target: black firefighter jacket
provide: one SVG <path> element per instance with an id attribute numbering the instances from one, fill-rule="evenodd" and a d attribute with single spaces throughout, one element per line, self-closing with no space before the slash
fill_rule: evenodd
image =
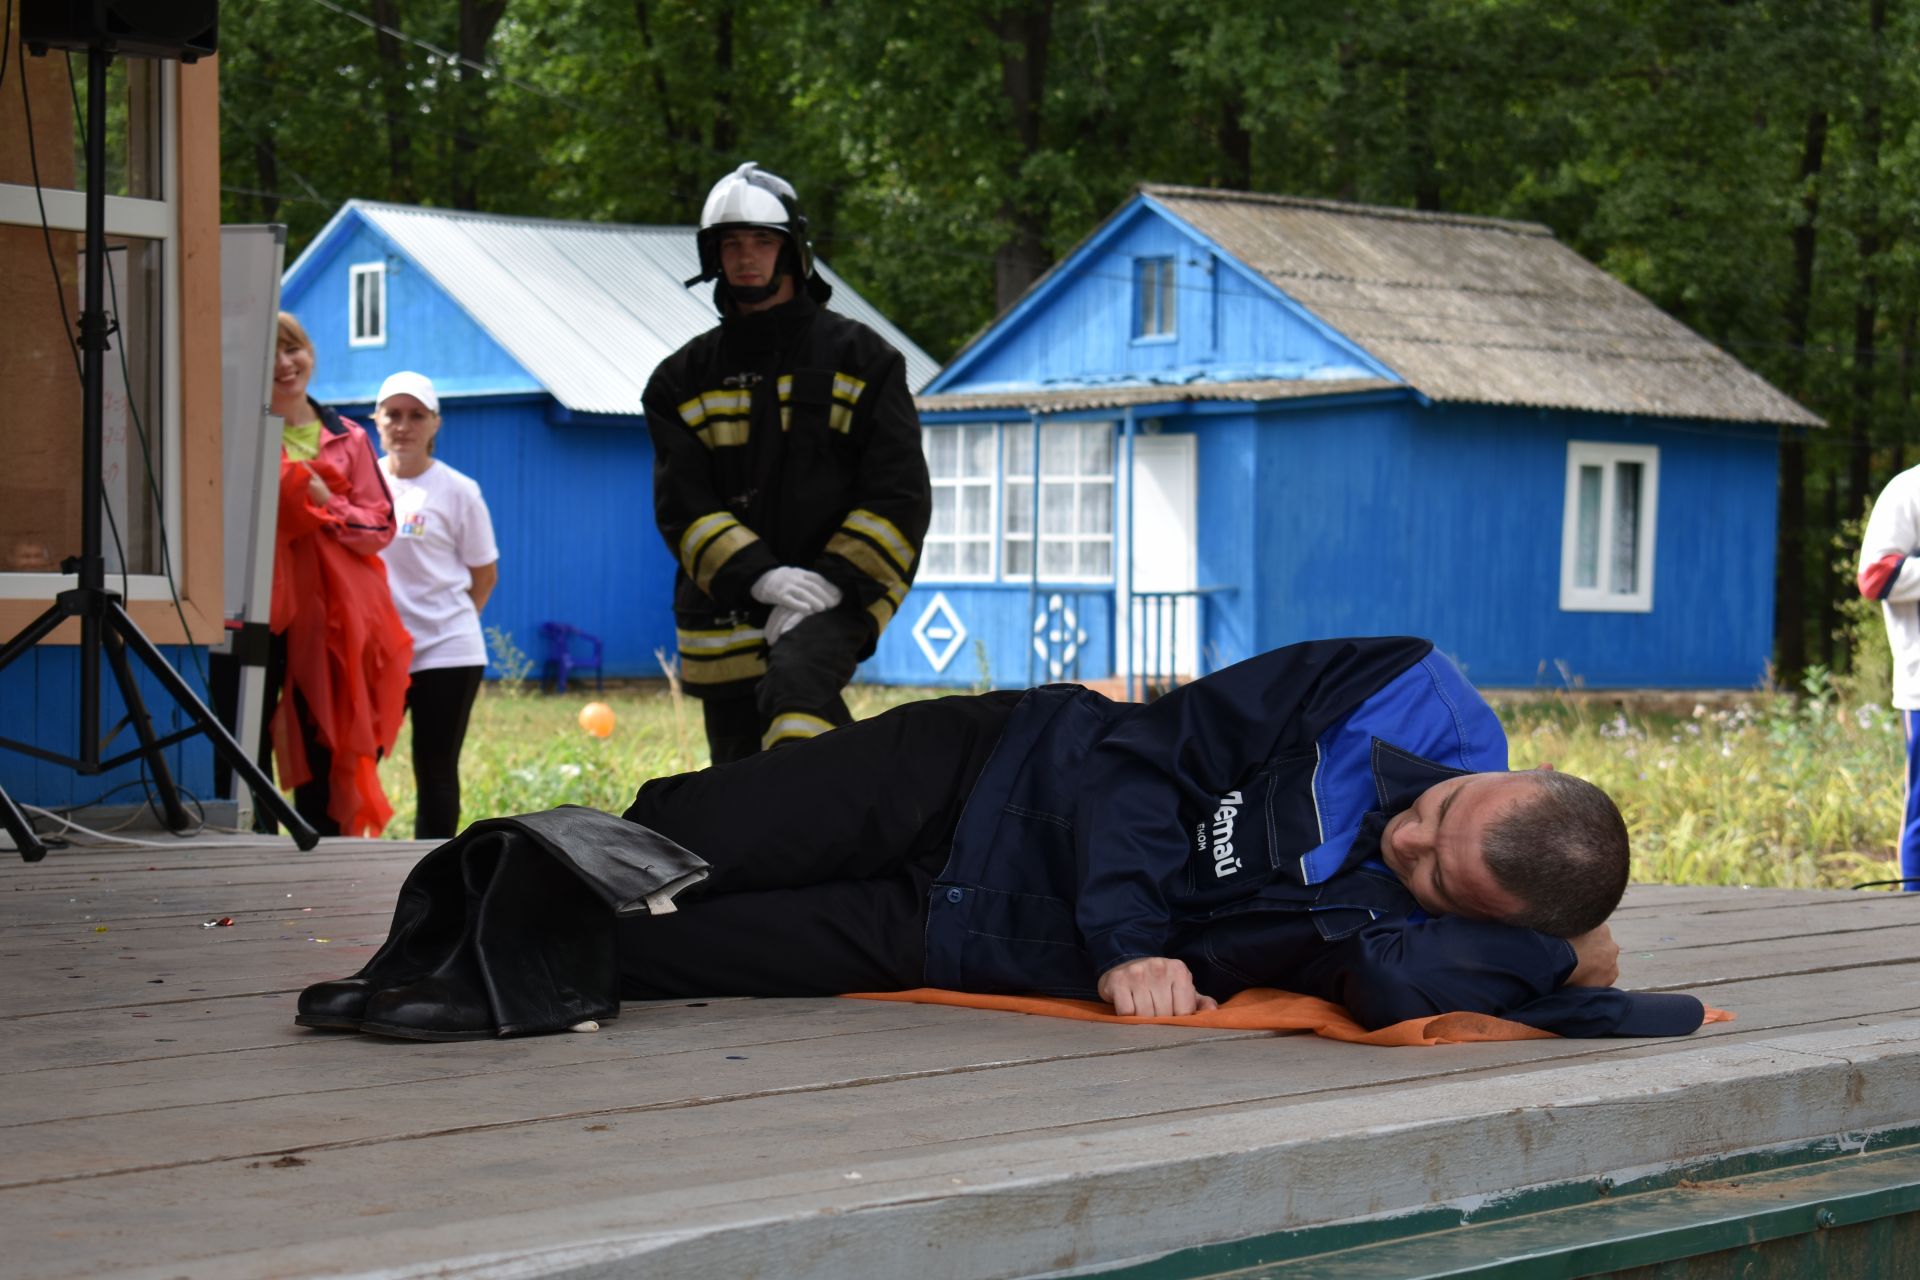
<path id="1" fill-rule="evenodd" d="M 842 608 L 863 611 L 872 627 L 864 658 L 908 591 L 931 514 L 930 487 L 917 418 L 900 353 L 867 326 L 825 309 L 804 292 L 788 303 L 754 315 L 731 314 L 660 364 L 645 390 L 644 408 L 655 451 L 655 521 L 678 564 L 674 600 L 682 679 L 696 697 L 740 693 L 766 672 L 763 626 L 769 609 L 751 598 L 750 587 L 761 574 L 782 564 L 812 569 L 843 591 Z"/>

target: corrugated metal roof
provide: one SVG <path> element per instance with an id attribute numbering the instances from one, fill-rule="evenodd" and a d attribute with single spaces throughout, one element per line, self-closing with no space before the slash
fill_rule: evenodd
<path id="1" fill-rule="evenodd" d="M 1631 289 L 1563 245 L 1541 224 L 1186 187 L 1145 185 L 1140 190 L 1370 353 L 1431 399 L 1750 422 L 1822 426 L 1820 419 Z"/>
<path id="2" fill-rule="evenodd" d="M 1149 404 L 1167 404 L 1214 400 L 1267 401 L 1353 394 L 1368 391 L 1403 389 L 1400 384 L 1385 379 L 1261 380 L 1151 384 L 1134 383 L 1010 392 L 953 392 L 915 397 L 920 412 L 1000 410 L 1056 413 Z"/>
<path id="3" fill-rule="evenodd" d="M 694 228 L 570 222 L 354 201 L 348 204 L 392 240 L 565 407 L 580 412 L 631 414 L 639 412 L 642 393 L 656 363 L 717 322 L 708 285 L 685 289 L 681 282 L 698 270 Z M 903 353 L 910 389 L 918 390 L 938 372 L 937 363 L 821 262 L 818 268 L 834 289 L 831 309 L 871 326 Z"/>

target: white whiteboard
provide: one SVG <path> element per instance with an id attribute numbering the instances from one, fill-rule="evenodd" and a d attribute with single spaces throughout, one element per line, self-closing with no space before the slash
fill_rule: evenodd
<path id="1" fill-rule="evenodd" d="M 278 224 L 222 226 L 221 231 L 221 292 L 224 617 L 242 622 L 265 623 L 269 615 L 278 485 L 279 421 L 269 411 L 286 228 Z"/>

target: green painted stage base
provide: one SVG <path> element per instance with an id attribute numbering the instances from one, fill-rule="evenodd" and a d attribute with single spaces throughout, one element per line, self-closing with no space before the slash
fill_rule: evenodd
<path id="1" fill-rule="evenodd" d="M 1512 1280 L 1570 1280 L 1574 1277 L 1617 1276 L 1640 1280 L 1760 1280 L 1767 1277 L 1920 1277 L 1920 1133 L 1904 1130 L 1875 1138 L 1870 1145 L 1889 1149 L 1845 1155 L 1837 1143 L 1723 1159 L 1616 1189 L 1606 1181 L 1532 1190 L 1502 1203 L 1492 1221 L 1464 1221 L 1460 1209 L 1437 1208 L 1410 1215 L 1348 1223 L 1181 1251 L 1153 1261 L 1099 1273 L 1103 1280 L 1404 1280 L 1443 1277 Z M 1869 1144 L 1857 1138 L 1846 1145 L 1857 1153 Z"/>

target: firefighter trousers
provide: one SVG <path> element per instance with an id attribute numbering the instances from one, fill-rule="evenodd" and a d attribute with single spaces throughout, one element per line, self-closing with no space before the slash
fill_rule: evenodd
<path id="1" fill-rule="evenodd" d="M 730 697 L 707 697 L 702 702 L 712 763 L 732 763 L 776 745 L 805 740 L 852 721 L 842 693 L 854 674 L 860 655 L 871 639 L 871 624 L 862 613 L 843 607 L 807 617 L 767 650 L 767 670 L 750 692 Z"/>
<path id="2" fill-rule="evenodd" d="M 817 737 L 733 763 L 647 782 L 623 816 L 668 837 L 711 863 L 710 878 L 680 895 L 674 913 L 620 919 L 617 938 L 623 996 L 637 1000 L 708 995 L 813 996 L 922 985 L 927 892 L 946 862 L 960 812 L 1023 693 L 1015 691 L 943 698 L 908 704 Z"/>

